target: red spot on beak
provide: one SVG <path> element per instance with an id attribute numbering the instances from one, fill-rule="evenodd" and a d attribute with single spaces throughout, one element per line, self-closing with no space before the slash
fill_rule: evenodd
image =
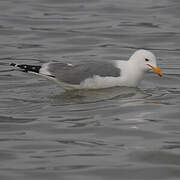
<path id="1" fill-rule="evenodd" d="M 161 77 L 163 76 L 163 72 L 161 71 L 159 67 L 154 67 L 149 64 L 147 64 L 150 68 L 151 66 L 151 69 L 155 72 Z"/>

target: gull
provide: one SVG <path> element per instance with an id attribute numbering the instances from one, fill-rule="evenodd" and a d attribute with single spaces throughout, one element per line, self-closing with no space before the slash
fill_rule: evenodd
<path id="1" fill-rule="evenodd" d="M 40 66 L 35 65 L 19 64 L 12 63 L 9 65 L 19 68 L 25 72 L 33 73 L 54 81 L 59 84 L 62 88 L 66 90 L 81 89 L 97 89 L 108 88 L 118 86 L 137 87 L 140 82 L 143 78 L 145 73 L 151 70 L 158 74 L 159 76 L 163 76 L 163 73 L 157 65 L 156 58 L 154 54 L 147 50 L 141 49 L 136 51 L 135 51 L 127 61 L 122 60 L 104 61 L 95 61 L 83 62 L 78 64 L 74 64 L 59 62 L 51 62 L 43 64 Z"/>

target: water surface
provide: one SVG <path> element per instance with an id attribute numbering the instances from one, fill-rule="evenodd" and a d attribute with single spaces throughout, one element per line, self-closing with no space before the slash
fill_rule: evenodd
<path id="1" fill-rule="evenodd" d="M 51 179 L 56 180 L 104 180 L 115 179 L 129 180 L 180 179 L 180 173 L 180 81 L 180 36 L 179 32 L 180 26 L 180 2 L 176 0 L 137 1 L 123 0 L 90 0 L 70 0 L 66 1 L 50 0 L 0 0 L 0 7 L 0 179 L 5 180 L 47 180 Z M 59 86 L 43 78 L 17 71 L 8 66 L 9 62 L 26 63 L 38 65 L 52 60 L 78 63 L 80 61 L 87 61 L 95 59 L 99 61 L 104 60 L 109 61 L 119 59 L 128 59 L 133 52 L 140 48 L 152 50 L 158 58 L 158 63 L 165 75 L 161 79 L 153 73 L 148 73 L 138 88 L 113 88 L 100 90 L 64 92 Z"/>

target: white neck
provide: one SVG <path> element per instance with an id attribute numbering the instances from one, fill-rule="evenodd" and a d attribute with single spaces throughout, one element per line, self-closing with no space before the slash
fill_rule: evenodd
<path id="1" fill-rule="evenodd" d="M 123 85 L 125 86 L 134 87 L 138 86 L 139 82 L 142 80 L 144 73 L 144 71 L 140 70 L 136 63 L 135 65 L 133 61 L 129 61 L 127 62 L 126 60 L 126 63 L 120 63 L 119 66 L 120 67 L 124 66 L 123 71 L 120 73 L 122 73 L 122 77 L 121 80 Z"/>
<path id="2" fill-rule="evenodd" d="M 130 81 L 132 85 L 137 86 L 142 79 L 145 72 L 140 69 L 139 66 L 132 61 L 129 61 L 127 67 L 129 70 L 128 76 L 128 80 Z"/>

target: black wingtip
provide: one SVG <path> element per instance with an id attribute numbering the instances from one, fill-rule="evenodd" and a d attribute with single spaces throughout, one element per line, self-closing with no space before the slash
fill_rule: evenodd
<path id="1" fill-rule="evenodd" d="M 15 68 L 16 64 L 14 63 L 10 63 L 10 66 L 14 66 Z"/>
<path id="2" fill-rule="evenodd" d="M 39 71 L 41 68 L 41 66 L 34 65 L 20 64 L 10 63 L 10 66 L 18 67 L 19 68 L 25 72 L 30 72 L 28 71 L 33 72 L 39 73 Z"/>

